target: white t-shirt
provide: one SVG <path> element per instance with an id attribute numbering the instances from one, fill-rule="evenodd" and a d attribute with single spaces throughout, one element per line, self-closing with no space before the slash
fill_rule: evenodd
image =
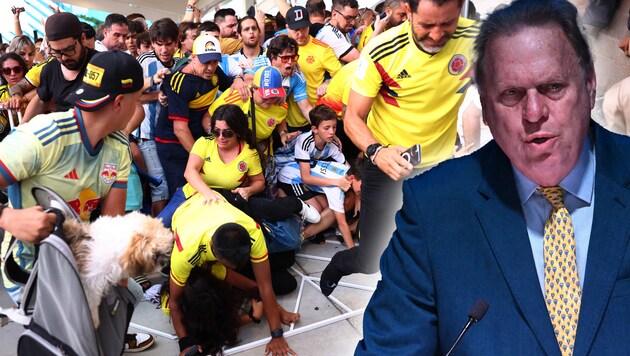
<path id="1" fill-rule="evenodd" d="M 328 23 L 317 34 L 316 38 L 324 42 L 330 46 L 333 50 L 337 58 L 341 58 L 350 52 L 354 48 L 351 44 L 350 37 Z"/>

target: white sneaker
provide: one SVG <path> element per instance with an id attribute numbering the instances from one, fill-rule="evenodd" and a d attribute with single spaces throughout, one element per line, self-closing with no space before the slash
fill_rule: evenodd
<path id="1" fill-rule="evenodd" d="M 306 221 L 306 222 L 314 224 L 319 222 L 321 218 L 321 217 L 318 211 L 313 207 L 307 203 L 299 199 L 302 204 L 302 209 L 299 214 L 300 214 L 302 221 Z"/>
<path id="2" fill-rule="evenodd" d="M 153 336 L 149 334 L 139 333 L 134 334 L 127 334 L 125 342 L 125 346 L 124 353 L 132 353 L 144 351 L 154 344 L 155 340 Z"/>

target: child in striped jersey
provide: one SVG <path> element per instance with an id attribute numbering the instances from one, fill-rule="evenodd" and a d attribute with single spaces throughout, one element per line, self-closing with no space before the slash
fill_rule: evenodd
<path id="1" fill-rule="evenodd" d="M 324 105 L 318 105 L 309 114 L 312 125 L 311 131 L 302 134 L 296 138 L 294 154 L 295 162 L 289 163 L 280 170 L 278 177 L 278 185 L 287 195 L 295 195 L 317 209 L 322 217 L 319 223 L 308 226 L 303 235 L 307 237 L 314 235 L 333 225 L 335 221 L 348 248 L 353 248 L 354 242 L 345 216 L 344 203 L 345 192 L 351 188 L 354 177 L 346 174 L 349 168 L 343 154 L 334 139 L 337 123 L 337 115 L 332 109 Z"/>

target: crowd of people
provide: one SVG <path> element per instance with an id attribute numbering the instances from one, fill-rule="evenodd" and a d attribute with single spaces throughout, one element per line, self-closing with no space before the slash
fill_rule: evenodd
<path id="1" fill-rule="evenodd" d="M 378 272 L 380 258 L 394 232 L 395 212 L 404 207 L 396 222 L 404 228 L 386 257 L 384 276 L 395 282 L 395 259 L 409 247 L 405 239 L 417 213 L 408 201 L 402 206 L 402 180 L 423 173 L 452 158 L 460 142 L 457 132 L 458 112 L 473 81 L 473 49 L 480 23 L 462 13 L 464 0 L 385 0 L 374 9 L 360 8 L 357 0 L 334 0 L 328 10 L 322 0 L 308 0 L 305 7 L 288 5 L 284 0 L 274 0 L 279 12 L 274 16 L 252 8 L 242 15 L 229 8 L 217 10 L 212 21 L 203 21 L 196 0 L 189 0 L 179 23 L 170 18 L 146 19 L 140 14 L 109 14 L 97 29 L 70 13 L 58 11 L 45 20 L 45 36 L 35 42 L 19 33 L 0 57 L 1 74 L 0 99 L 0 188 L 6 188 L 9 206 L 0 208 L 0 227 L 21 240 L 16 256 L 23 267 L 32 268 L 34 246 L 52 231 L 55 218 L 38 207 L 30 195 L 31 187 L 41 185 L 54 189 L 84 221 L 138 210 L 158 218 L 175 233 L 174 249 L 161 291 L 161 309 L 172 318 L 182 354 L 218 352 L 237 341 L 238 326 L 267 317 L 271 338 L 266 351 L 275 355 L 295 354 L 284 338 L 282 325 L 298 321 L 301 315 L 283 310 L 275 296 L 293 292 L 298 284 L 288 271 L 303 241 L 321 244 L 334 235 L 347 247 L 334 255 L 319 279 L 321 292 L 328 297 L 346 274 Z M 139 352 L 154 344 L 152 335 L 129 334 L 122 349 Z M 370 328 L 358 351 L 386 350 L 379 335 Z M 409 298 L 379 286 L 374 303 Z M 137 276 L 128 287 L 144 291 L 151 286 L 146 276 Z M 20 287 L 4 279 L 6 289 L 17 302 Z M 481 108 L 465 125 L 480 127 Z M 373 328 L 378 312 L 369 311 L 365 327 Z M 492 132 L 506 130 L 496 118 L 490 118 Z M 505 135 L 498 144 L 515 161 Z M 491 64 L 484 63 L 476 66 L 477 75 Z M 20 9 L 14 13 L 18 29 Z M 447 196 L 458 193 L 436 189 Z"/>

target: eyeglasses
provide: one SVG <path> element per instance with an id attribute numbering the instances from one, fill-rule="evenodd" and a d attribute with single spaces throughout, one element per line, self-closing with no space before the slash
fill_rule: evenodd
<path id="1" fill-rule="evenodd" d="M 293 55 L 277 56 L 281 61 L 283 63 L 293 62 L 297 62 L 299 58 L 299 55 L 295 54 L 297 55 Z"/>
<path id="2" fill-rule="evenodd" d="M 218 138 L 221 136 L 223 136 L 223 138 L 229 139 L 233 137 L 235 135 L 233 131 L 231 129 L 227 129 L 221 130 L 217 128 L 211 130 L 212 135 L 217 138 Z"/>
<path id="3" fill-rule="evenodd" d="M 49 47 L 49 51 L 50 55 L 56 58 L 60 58 L 63 56 L 70 57 L 76 54 L 76 47 L 78 43 L 77 39 L 74 44 L 64 49 L 60 50 L 56 50 Z"/>
<path id="4" fill-rule="evenodd" d="M 333 10 L 342 16 L 347 22 L 350 22 L 359 20 L 360 16 L 358 16 L 358 15 L 354 17 L 349 15 L 345 15 L 341 12 L 338 10 Z"/>
<path id="5" fill-rule="evenodd" d="M 2 73 L 5 75 L 10 75 L 11 73 L 12 72 L 16 74 L 21 74 L 22 72 L 22 67 L 20 66 L 16 66 L 14 67 L 6 67 L 2 68 Z"/>

